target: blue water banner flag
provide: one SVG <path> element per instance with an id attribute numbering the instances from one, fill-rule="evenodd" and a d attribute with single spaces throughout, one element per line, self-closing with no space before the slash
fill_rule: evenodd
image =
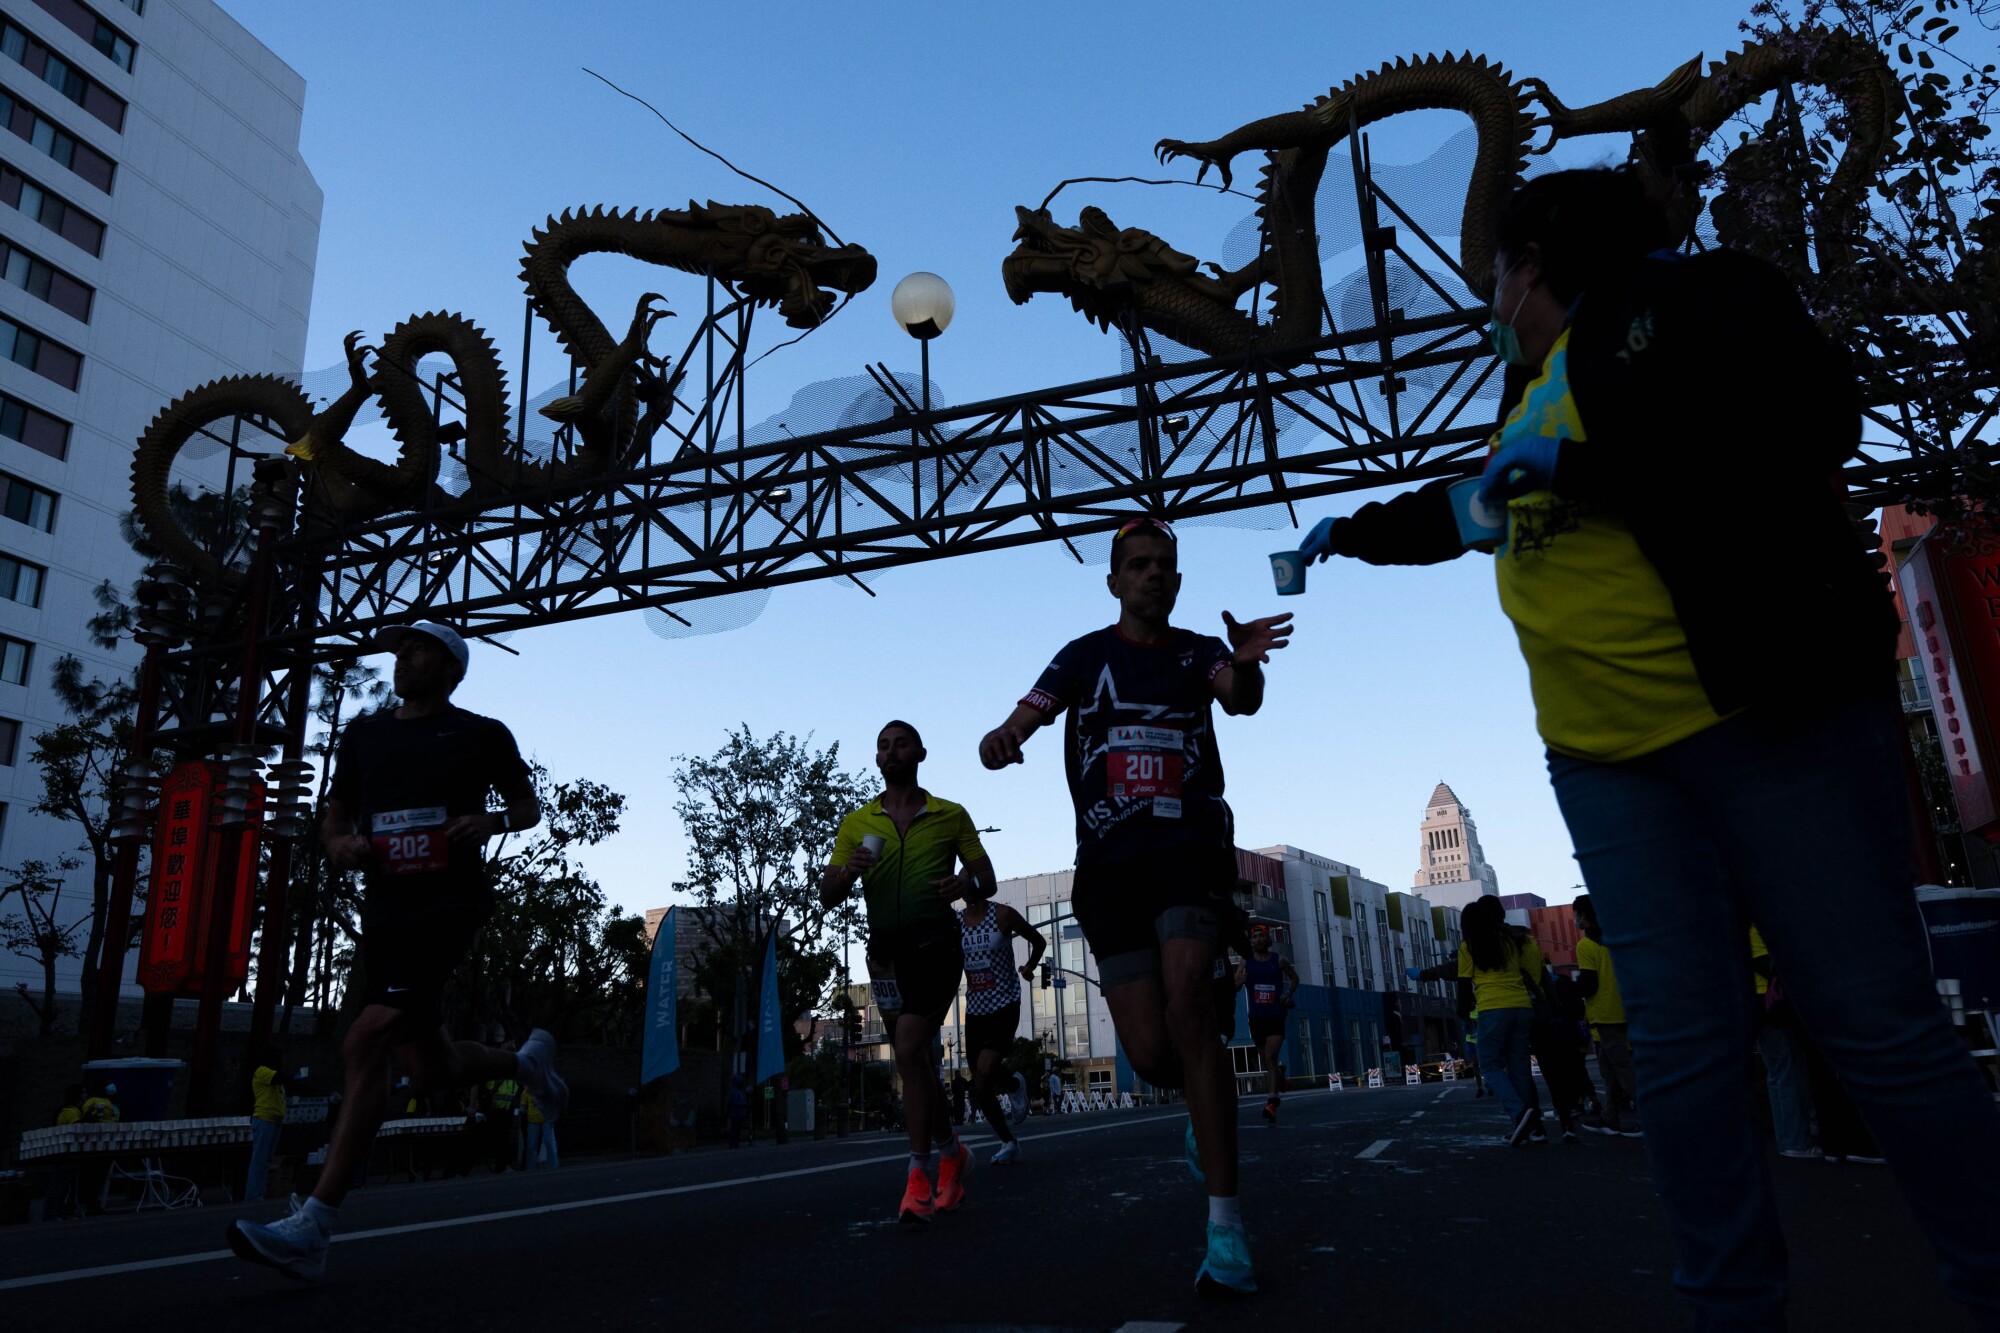
<path id="1" fill-rule="evenodd" d="M 775 924 L 766 946 L 759 1011 L 755 1081 L 760 1083 L 783 1072 L 784 1062 L 776 958 L 777 931 Z"/>
<path id="2" fill-rule="evenodd" d="M 675 909 L 670 908 L 657 929 L 650 958 L 646 990 L 646 1007 L 642 1054 L 642 1086 L 674 1072 L 680 1065 L 677 1031 L 677 959 L 675 947 Z"/>

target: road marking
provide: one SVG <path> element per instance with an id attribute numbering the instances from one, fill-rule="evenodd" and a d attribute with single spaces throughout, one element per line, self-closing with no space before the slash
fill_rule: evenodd
<path id="1" fill-rule="evenodd" d="M 1371 1144 L 1356 1155 L 1357 1159 L 1364 1160 L 1373 1160 L 1391 1144 L 1394 1140 L 1378 1140 Z"/>
<path id="2" fill-rule="evenodd" d="M 420 1233 L 724 1189 L 908 1160 L 906 1148 L 893 1153 L 787 1170 L 466 1216 L 382 1227 L 334 1235 L 333 1242 L 342 1243 Z M 0 1291 L 146 1271 L 233 1258 L 231 1250 L 221 1249 L 181 1255 L 46 1273 L 0 1280 Z M 1018 1135 L 1024 1142 L 1100 1132 L 1175 1119 L 1174 1114 L 1149 1114 L 1073 1128 Z"/>
<path id="3" fill-rule="evenodd" d="M 1187 1327 L 1183 1324 L 1154 1321 L 1127 1321 L 1112 1333 L 1177 1333 Z"/>
<path id="4" fill-rule="evenodd" d="M 1447 1088 L 1438 1094 L 1434 1101 L 1441 1101 L 1458 1089 L 1452 1088 Z"/>
<path id="5" fill-rule="evenodd" d="M 1407 1117 L 1398 1123 L 1406 1125 L 1413 1123 L 1415 1119 L 1423 1116 L 1425 1112 L 1421 1110 L 1413 1112 L 1409 1117 Z"/>

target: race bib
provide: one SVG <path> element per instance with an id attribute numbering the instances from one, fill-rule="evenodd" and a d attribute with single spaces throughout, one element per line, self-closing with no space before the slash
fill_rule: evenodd
<path id="1" fill-rule="evenodd" d="M 969 992 L 981 992 L 995 989 L 998 984 L 998 976 L 994 969 L 988 968 L 967 969 L 965 973 L 967 988 Z"/>
<path id="2" fill-rule="evenodd" d="M 895 977 L 892 964 L 870 958 L 868 962 L 872 996 L 874 1002 L 879 1011 L 888 1014 L 900 1012 L 902 1005 L 899 987 Z"/>
<path id="3" fill-rule="evenodd" d="M 1251 986 L 1251 1002 L 1260 1006 L 1269 1007 L 1277 1005 L 1279 998 L 1279 987 L 1274 984 L 1257 983 Z"/>
<path id="4" fill-rule="evenodd" d="M 371 820 L 371 840 L 376 863 L 386 874 L 403 875 L 441 871 L 447 868 L 449 859 L 448 841 L 441 829 L 447 817 L 444 807 L 427 807 L 375 814 Z"/>
<path id="5" fill-rule="evenodd" d="M 1180 818 L 1184 762 L 1184 734 L 1173 728 L 1138 726 L 1117 726 L 1109 729 L 1107 758 L 1108 794 L 1117 801 L 1151 800 L 1153 815 L 1165 818 Z"/>

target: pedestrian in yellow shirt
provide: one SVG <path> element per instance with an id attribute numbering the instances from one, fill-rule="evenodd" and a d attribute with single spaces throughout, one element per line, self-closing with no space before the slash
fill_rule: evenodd
<path id="1" fill-rule="evenodd" d="M 1508 1117 L 1507 1143 L 1514 1146 L 1524 1145 L 1542 1124 L 1538 1095 L 1531 1071 L 1530 1046 L 1534 1007 L 1545 960 L 1535 939 L 1507 922 L 1498 897 L 1482 896 L 1464 909 L 1460 917 L 1463 938 L 1458 957 L 1458 977 L 1470 980 L 1479 1016 L 1477 1042 L 1481 1067 Z"/>
<path id="2" fill-rule="evenodd" d="M 1602 930 L 1588 893 L 1575 899 L 1572 910 L 1583 937 L 1577 942 L 1578 986 L 1585 997 L 1586 1015 L 1597 1037 L 1600 1072 L 1606 1084 L 1603 1117 L 1595 1123 L 1585 1121 L 1584 1128 L 1600 1134 L 1639 1137 L 1634 1067 L 1624 1006 L 1611 954 L 1602 939 Z"/>
<path id="3" fill-rule="evenodd" d="M 530 1090 L 523 1088 L 522 1105 L 525 1114 L 526 1128 L 525 1169 L 531 1171 L 539 1169 L 542 1152 L 546 1149 L 548 1169 L 558 1169 L 559 1159 L 554 1129 Z"/>
<path id="4" fill-rule="evenodd" d="M 292 1080 L 281 1071 L 282 1053 L 275 1048 L 267 1048 L 254 1057 L 251 1079 L 253 1106 L 250 1118 L 252 1149 L 243 1197 L 244 1201 L 256 1201 L 264 1198 L 271 1160 L 279 1141 L 286 1116 L 286 1088 Z"/>

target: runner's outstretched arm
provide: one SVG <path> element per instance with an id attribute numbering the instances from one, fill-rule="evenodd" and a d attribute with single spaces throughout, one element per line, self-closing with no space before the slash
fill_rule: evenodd
<path id="1" fill-rule="evenodd" d="M 997 770 L 1008 765 L 1024 762 L 1021 746 L 1049 720 L 1043 712 L 1027 704 L 1017 704 L 1006 720 L 981 739 L 979 750 L 982 764 L 989 770 Z"/>
<path id="2" fill-rule="evenodd" d="M 1223 617 L 1228 641 L 1234 651 L 1233 661 L 1214 674 L 1212 682 L 1213 695 L 1229 715 L 1250 715 L 1258 711 L 1263 701 L 1265 684 L 1262 666 L 1269 661 L 1269 654 L 1286 646 L 1292 631 L 1290 613 L 1239 623 L 1225 610 Z"/>

